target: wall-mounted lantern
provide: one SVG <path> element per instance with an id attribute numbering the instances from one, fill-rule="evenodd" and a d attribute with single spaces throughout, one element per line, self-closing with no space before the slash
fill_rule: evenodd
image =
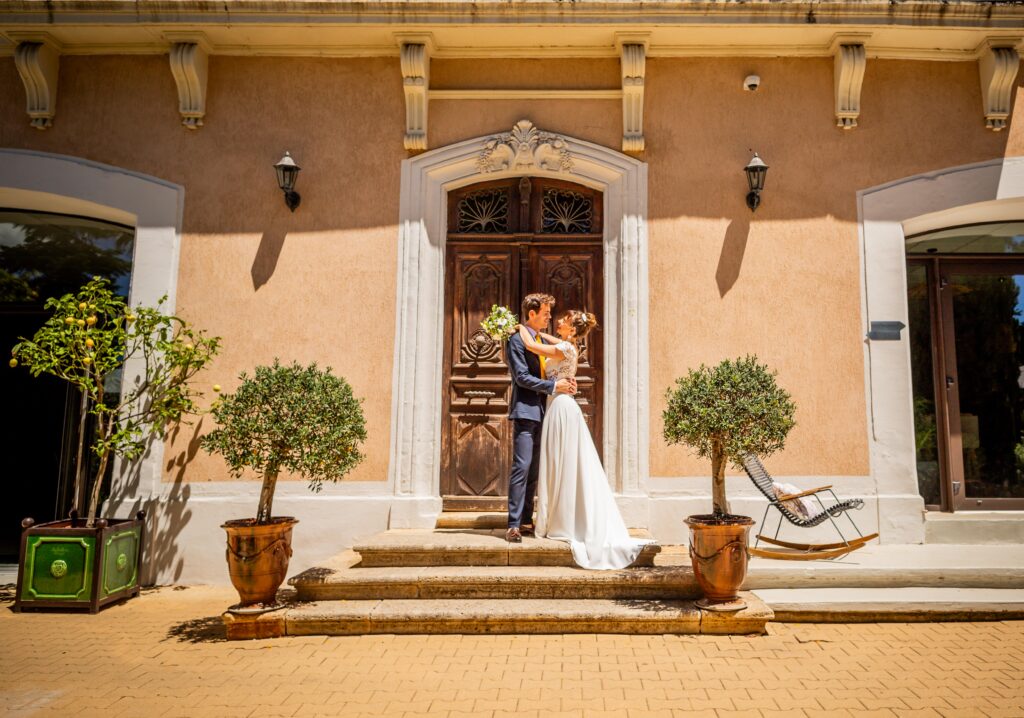
<path id="1" fill-rule="evenodd" d="M 292 212 L 299 206 L 301 199 L 300 195 L 294 191 L 294 188 L 298 174 L 301 169 L 294 161 L 286 150 L 285 155 L 274 165 L 276 171 L 279 188 L 284 192 L 285 203 Z"/>
<path id="2" fill-rule="evenodd" d="M 747 177 L 749 191 L 746 197 L 746 203 L 751 211 L 756 211 L 761 201 L 760 194 L 764 187 L 767 171 L 769 168 L 755 152 L 753 157 L 744 169 Z"/>

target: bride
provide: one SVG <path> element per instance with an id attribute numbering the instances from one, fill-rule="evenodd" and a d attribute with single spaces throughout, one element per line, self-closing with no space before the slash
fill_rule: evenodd
<path id="1" fill-rule="evenodd" d="M 557 394 L 549 398 L 542 429 L 538 486 L 537 535 L 569 542 L 576 565 L 590 569 L 621 569 L 633 563 L 649 540 L 635 539 L 630 536 L 616 504 L 583 414 L 572 394 Z M 545 334 L 538 335 L 548 344 L 535 341 L 526 328 L 519 326 L 520 335 L 528 350 L 546 359 L 546 379 L 575 378 L 579 355 L 579 343 L 597 324 L 595 314 L 570 309 L 557 320 L 558 337 Z"/>

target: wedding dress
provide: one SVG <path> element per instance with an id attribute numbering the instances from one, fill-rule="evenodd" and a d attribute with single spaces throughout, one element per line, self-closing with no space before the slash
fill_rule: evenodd
<path id="1" fill-rule="evenodd" d="M 537 492 L 538 502 L 537 535 L 569 542 L 575 563 L 586 569 L 621 569 L 633 563 L 649 540 L 634 539 L 630 536 L 616 504 L 583 414 L 573 395 L 558 394 L 549 398 L 542 429 L 539 476 Z M 571 342 L 561 342 L 556 345 L 565 357 L 561 360 L 546 359 L 546 378 L 556 380 L 575 377 L 578 360 L 578 349 Z"/>

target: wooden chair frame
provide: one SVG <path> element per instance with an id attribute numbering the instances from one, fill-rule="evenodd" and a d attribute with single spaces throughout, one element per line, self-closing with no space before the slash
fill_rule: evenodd
<path id="1" fill-rule="evenodd" d="M 765 532 L 769 510 L 774 507 L 779 513 L 779 518 L 773 537 L 758 533 L 754 546 L 749 548 L 750 554 L 759 557 L 786 560 L 809 560 L 838 558 L 864 546 L 868 542 L 878 537 L 878 532 L 864 535 L 850 516 L 849 511 L 862 508 L 865 503 L 860 499 L 840 500 L 830 485 L 780 497 L 776 496 L 772 488 L 772 478 L 756 456 L 749 454 L 741 461 L 744 469 L 757 488 L 764 494 L 768 501 L 761 523 L 761 531 Z M 812 527 L 829 520 L 839 535 L 840 543 L 796 543 L 777 539 L 784 518 L 797 527 Z M 800 517 L 784 505 L 784 501 L 812 496 L 821 507 L 821 511 L 807 518 Z M 856 538 L 847 539 L 835 519 L 841 515 L 846 517 L 857 534 Z M 758 544 L 762 541 L 782 549 L 761 549 Z M 831 500 L 827 506 L 822 498 L 823 493 Z"/>

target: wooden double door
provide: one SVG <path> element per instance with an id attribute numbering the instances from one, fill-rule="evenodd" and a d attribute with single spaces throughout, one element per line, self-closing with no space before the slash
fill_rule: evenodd
<path id="1" fill-rule="evenodd" d="M 504 345 L 493 342 L 479 326 L 494 305 L 505 305 L 518 315 L 523 296 L 537 291 L 551 294 L 556 301 L 549 333 L 554 334 L 555 319 L 568 308 L 600 312 L 604 304 L 601 194 L 582 186 L 549 180 L 522 178 L 474 185 L 449 196 L 446 278 L 441 489 L 446 510 L 505 510 L 512 451 L 511 424 L 507 417 L 511 395 L 511 379 Z M 577 399 L 590 428 L 599 454 L 602 449 L 603 340 L 598 329 L 581 346 Z"/>

